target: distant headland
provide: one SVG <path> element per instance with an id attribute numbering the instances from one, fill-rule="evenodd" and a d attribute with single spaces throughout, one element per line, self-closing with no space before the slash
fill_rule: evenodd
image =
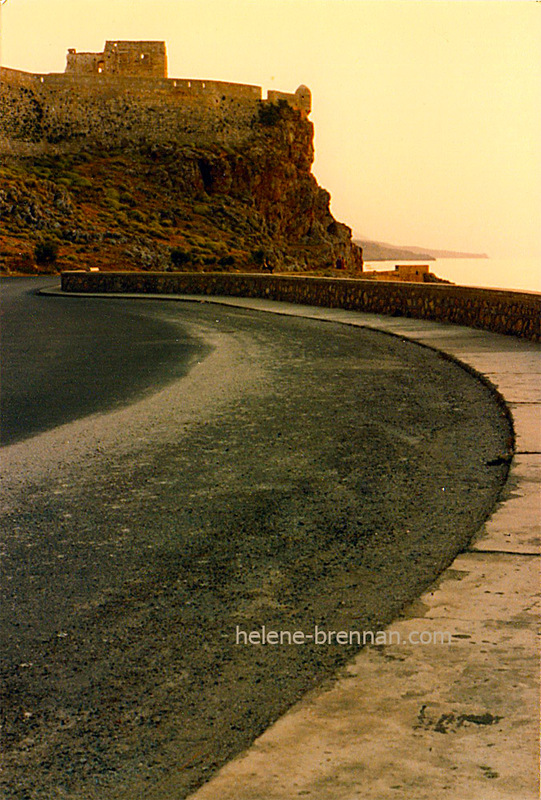
<path id="1" fill-rule="evenodd" d="M 363 239 L 354 239 L 355 243 L 362 248 L 365 261 L 409 260 L 414 261 L 420 260 L 418 259 L 433 261 L 439 258 L 464 258 L 468 259 L 479 258 L 490 258 L 485 252 L 481 254 L 447 250 L 437 250 L 429 248 L 423 248 L 416 246 L 409 246 L 395 245 L 378 241 Z"/>

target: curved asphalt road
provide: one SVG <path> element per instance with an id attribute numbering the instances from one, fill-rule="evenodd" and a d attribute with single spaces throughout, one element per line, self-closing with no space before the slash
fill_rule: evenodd
<path id="1" fill-rule="evenodd" d="M 180 332 L 151 312 L 147 314 L 122 300 L 104 305 L 82 299 L 77 306 L 59 303 L 53 298 L 38 295 L 38 289 L 58 284 L 57 278 L 0 278 L 0 307 L 2 331 L 2 373 L 0 419 L 0 444 L 9 444 L 77 418 L 81 415 L 113 407 L 136 397 L 164 382 L 183 376 L 195 358 L 203 356 L 205 348 L 185 331 Z"/>
<path id="2" fill-rule="evenodd" d="M 5 510 L 1 519 L 0 608 L 3 770 L 0 779 L 6 798 L 182 798 L 251 741 L 302 694 L 335 670 L 353 652 L 341 646 L 236 646 L 235 628 L 312 631 L 315 624 L 324 629 L 379 630 L 446 567 L 491 510 L 506 472 L 496 459 L 507 451 L 510 434 L 507 419 L 489 390 L 464 370 L 427 349 L 384 334 L 338 325 L 202 304 L 24 296 L 13 283 L 19 318 L 4 337 L 4 361 L 14 398 L 25 396 L 27 426 L 16 423 L 15 443 L 3 449 Z M 67 397 L 61 370 L 47 383 L 35 379 L 36 360 L 54 365 L 60 355 L 69 366 L 69 379 L 80 391 Z M 54 334 L 51 355 L 45 338 L 38 346 L 28 313 Z M 85 402 L 98 375 L 100 406 Z M 154 363 L 153 337 L 164 342 L 158 367 Z M 39 410 L 62 406 L 56 419 Z"/>

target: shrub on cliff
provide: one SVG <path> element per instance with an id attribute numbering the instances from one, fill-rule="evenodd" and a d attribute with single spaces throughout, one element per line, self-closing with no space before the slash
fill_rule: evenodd
<path id="1" fill-rule="evenodd" d="M 56 263 L 58 255 L 58 244 L 52 240 L 48 239 L 37 243 L 34 249 L 34 257 L 37 264 L 41 266 L 50 266 Z"/>
<path id="2" fill-rule="evenodd" d="M 287 101 L 280 99 L 277 103 L 265 101 L 261 102 L 258 107 L 258 116 L 260 124 L 267 126 L 275 126 L 284 116 L 289 107 Z"/>
<path id="3" fill-rule="evenodd" d="M 205 203 L 197 203 L 193 205 L 193 210 L 194 214 L 205 216 L 211 211 L 211 207 Z"/>
<path id="4" fill-rule="evenodd" d="M 271 252 L 262 248 L 257 249 L 252 251 L 251 255 L 251 259 L 258 267 L 264 271 L 273 272 L 273 260 Z"/>
<path id="5" fill-rule="evenodd" d="M 190 253 L 182 248 L 178 247 L 173 247 L 170 251 L 170 259 L 172 264 L 175 268 L 179 269 L 186 266 L 192 259 Z"/>

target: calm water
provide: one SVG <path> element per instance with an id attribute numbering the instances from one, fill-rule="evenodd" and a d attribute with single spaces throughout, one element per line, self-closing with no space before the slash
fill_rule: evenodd
<path id="1" fill-rule="evenodd" d="M 430 271 L 441 277 L 460 285 L 521 290 L 541 292 L 541 258 L 490 259 L 439 259 L 429 262 L 419 259 L 418 264 L 427 263 L 430 267 Z M 365 269 L 386 270 L 394 268 L 395 264 L 408 263 L 399 261 L 365 262 Z"/>

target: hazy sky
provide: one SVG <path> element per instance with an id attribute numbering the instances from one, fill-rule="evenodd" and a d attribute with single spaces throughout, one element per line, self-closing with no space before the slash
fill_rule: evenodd
<path id="1" fill-rule="evenodd" d="M 396 243 L 488 252 L 491 256 L 541 255 L 541 3 L 506 0 L 415 0 L 81 0 L 8 0 L 2 8 L 2 62 L 7 66 L 36 72 L 63 71 L 67 47 L 99 52 L 106 39 L 163 39 L 167 41 L 170 76 L 216 79 L 252 83 L 291 92 L 304 82 L 312 89 L 316 148 L 315 175 L 332 196 L 333 213 L 362 236 Z"/>

